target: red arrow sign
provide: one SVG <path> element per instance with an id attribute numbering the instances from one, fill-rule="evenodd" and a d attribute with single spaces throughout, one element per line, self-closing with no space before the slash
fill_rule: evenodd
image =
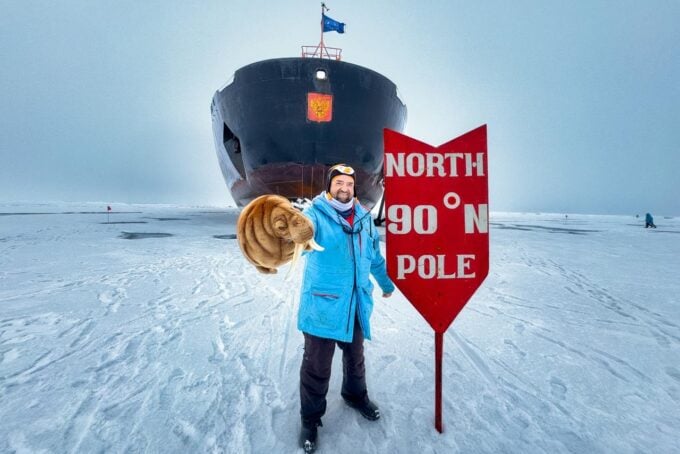
<path id="1" fill-rule="evenodd" d="M 441 433 L 441 364 L 443 345 L 443 334 L 487 276 L 489 266 L 487 137 L 484 125 L 438 147 L 434 147 L 388 129 L 384 130 L 385 157 L 384 162 L 385 185 L 387 264 L 388 272 L 395 284 L 433 328 L 435 332 L 436 378 L 436 427 Z"/>

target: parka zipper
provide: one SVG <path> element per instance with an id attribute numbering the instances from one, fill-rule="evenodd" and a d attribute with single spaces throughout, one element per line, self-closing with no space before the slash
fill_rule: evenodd
<path id="1" fill-rule="evenodd" d="M 356 258 L 354 248 L 354 244 L 353 239 L 354 231 L 350 235 L 350 243 L 353 262 L 353 285 L 349 308 L 348 315 L 346 330 L 347 334 L 349 334 L 350 323 L 351 319 L 352 311 L 352 304 L 356 290 Z"/>

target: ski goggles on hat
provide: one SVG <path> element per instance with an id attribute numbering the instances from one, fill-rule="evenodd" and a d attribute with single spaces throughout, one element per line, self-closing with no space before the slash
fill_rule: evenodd
<path id="1" fill-rule="evenodd" d="M 348 175 L 354 175 L 355 172 L 353 168 L 348 166 L 344 164 L 338 164 L 332 167 L 331 166 L 330 172 L 337 171 L 343 174 Z"/>

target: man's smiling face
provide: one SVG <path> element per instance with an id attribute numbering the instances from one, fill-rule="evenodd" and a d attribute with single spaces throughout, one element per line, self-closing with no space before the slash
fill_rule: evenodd
<path id="1" fill-rule="evenodd" d="M 331 182 L 331 187 L 330 192 L 333 197 L 337 200 L 343 203 L 349 202 L 354 196 L 354 180 L 351 176 L 345 175 L 337 175 Z"/>

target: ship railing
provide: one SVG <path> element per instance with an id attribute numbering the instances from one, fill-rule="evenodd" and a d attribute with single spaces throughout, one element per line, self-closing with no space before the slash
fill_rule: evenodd
<path id="1" fill-rule="evenodd" d="M 302 58 L 323 58 L 333 60 L 341 60 L 341 55 L 342 49 L 338 48 L 328 47 L 321 45 L 316 46 L 302 46 Z"/>

